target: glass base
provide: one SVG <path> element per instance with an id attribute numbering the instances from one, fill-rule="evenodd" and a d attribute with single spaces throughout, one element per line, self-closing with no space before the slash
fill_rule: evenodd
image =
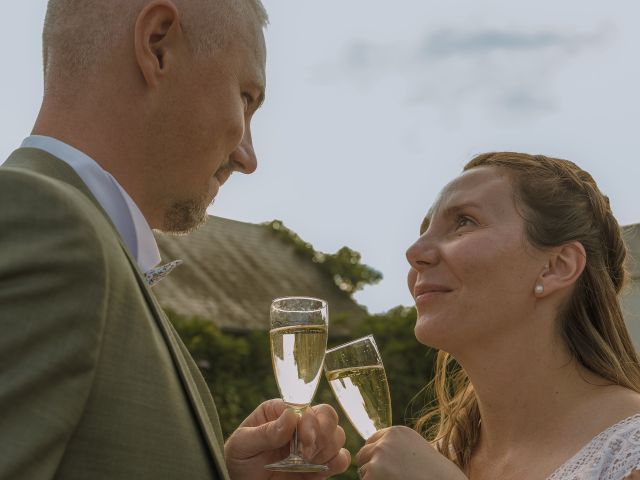
<path id="1" fill-rule="evenodd" d="M 309 463 L 300 456 L 290 455 L 289 457 L 281 461 L 267 465 L 264 468 L 271 471 L 294 472 L 320 472 L 327 471 L 328 467 L 325 465 L 320 465 Z"/>

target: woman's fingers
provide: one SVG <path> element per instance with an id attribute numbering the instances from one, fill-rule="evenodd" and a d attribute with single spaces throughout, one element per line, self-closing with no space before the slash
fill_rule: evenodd
<path id="1" fill-rule="evenodd" d="M 378 431 L 368 439 L 365 444 L 361 449 L 356 456 L 355 460 L 358 465 L 362 465 L 370 461 L 373 454 L 378 444 L 388 433 L 393 431 L 393 429 L 397 429 L 399 427 L 390 427 Z"/>
<path id="2" fill-rule="evenodd" d="M 376 449 L 376 443 L 370 443 L 372 444 L 367 444 L 360 449 L 355 458 L 356 464 L 361 466 L 369 462 L 374 454 Z"/>

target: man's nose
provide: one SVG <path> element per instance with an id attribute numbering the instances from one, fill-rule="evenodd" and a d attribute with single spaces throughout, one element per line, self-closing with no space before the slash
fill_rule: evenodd
<path id="1" fill-rule="evenodd" d="M 241 142 L 232 153 L 230 159 L 236 171 L 247 174 L 253 173 L 257 168 L 257 158 L 253 146 L 250 128 L 246 128 L 243 138 Z"/>

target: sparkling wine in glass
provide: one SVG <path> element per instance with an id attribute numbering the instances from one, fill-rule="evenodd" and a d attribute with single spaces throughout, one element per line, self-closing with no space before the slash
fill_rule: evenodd
<path id="1" fill-rule="evenodd" d="M 273 300 L 270 315 L 271 324 L 270 335 L 272 362 L 279 390 L 284 402 L 300 416 L 310 404 L 318 386 L 327 344 L 328 316 L 328 308 L 326 300 L 304 297 L 286 297 Z M 317 472 L 329 470 L 326 466 L 313 464 L 305 460 L 300 454 L 296 429 L 290 448 L 290 456 L 281 461 L 264 467 L 269 470 L 295 472 Z"/>
<path id="2" fill-rule="evenodd" d="M 378 430 L 391 426 L 392 418 L 391 401 L 387 379 L 381 357 L 373 336 L 369 335 L 326 351 L 324 368 L 326 376 L 331 388 L 348 418 L 359 434 L 366 440 Z"/>

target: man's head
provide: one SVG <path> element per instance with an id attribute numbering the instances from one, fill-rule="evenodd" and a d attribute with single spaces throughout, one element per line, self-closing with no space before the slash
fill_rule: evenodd
<path id="1" fill-rule="evenodd" d="M 43 59 L 46 84 L 53 79 L 53 76 L 67 75 L 77 77 L 85 76 L 100 65 L 101 61 L 117 41 L 131 32 L 142 9 L 152 2 L 148 0 L 49 0 L 45 20 L 43 34 Z M 237 22 L 241 18 L 263 28 L 269 20 L 260 0 L 169 0 L 179 11 L 181 24 L 194 52 L 203 55 L 209 55 L 217 48 L 223 47 L 227 39 L 237 33 Z"/>
<path id="2" fill-rule="evenodd" d="M 43 35 L 45 83 L 44 126 L 40 133 L 56 136 L 84 150 L 115 176 L 132 196 L 153 228 L 175 232 L 188 232 L 204 220 L 207 207 L 233 170 L 250 173 L 257 167 L 251 141 L 250 120 L 264 98 L 265 49 L 262 30 L 268 19 L 259 0 L 50 0 Z M 55 117 L 63 127 L 52 127 Z"/>

